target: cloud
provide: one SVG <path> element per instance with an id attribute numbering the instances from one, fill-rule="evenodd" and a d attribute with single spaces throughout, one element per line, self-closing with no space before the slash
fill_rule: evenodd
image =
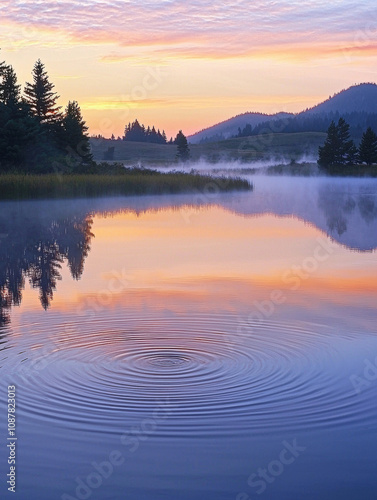
<path id="1" fill-rule="evenodd" d="M 103 98 L 99 97 L 96 101 L 87 101 L 82 103 L 81 106 L 82 109 L 91 110 L 116 110 L 129 109 L 138 108 L 136 109 L 145 108 L 149 109 L 156 106 L 160 107 L 168 105 L 169 101 L 165 99 L 150 98 L 142 99 L 132 99 L 130 96 L 129 100 L 116 100 L 109 98 Z"/>
<path id="2" fill-rule="evenodd" d="M 279 52 L 279 46 L 289 52 L 305 52 L 305 48 L 315 45 L 328 44 L 330 52 L 338 47 L 352 47 L 357 50 L 362 39 L 365 45 L 374 41 L 377 33 L 377 18 L 373 1 L 337 0 L 330 2 L 326 0 L 295 1 L 237 0 L 212 2 L 208 0 L 146 0 L 142 2 L 135 0 L 83 0 L 79 2 L 71 0 L 52 0 L 48 1 L 34 0 L 2 0 L 0 7 L 3 41 L 9 36 L 16 37 L 13 26 L 17 26 L 18 44 L 22 44 L 23 39 L 40 32 L 64 36 L 70 43 L 95 45 L 110 44 L 126 50 L 127 54 L 105 55 L 104 62 L 134 57 L 127 52 L 132 48 L 148 48 L 150 53 L 162 57 L 205 58 L 249 57 Z M 306 57 L 319 56 L 318 51 L 306 50 Z"/>

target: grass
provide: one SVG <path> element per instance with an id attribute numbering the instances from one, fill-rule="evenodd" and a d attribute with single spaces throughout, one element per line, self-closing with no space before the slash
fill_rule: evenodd
<path id="1" fill-rule="evenodd" d="M 288 158 L 293 160 L 297 160 L 304 155 L 317 155 L 319 146 L 323 144 L 327 134 L 312 132 L 310 133 L 269 133 L 243 138 L 228 139 L 214 143 L 210 143 L 191 146 L 191 150 L 199 157 L 202 157 L 214 162 L 223 160 L 238 161 L 245 163 L 251 163 L 254 161 L 259 161 L 268 160 L 272 158 Z"/>
<path id="2" fill-rule="evenodd" d="M 196 192 L 206 193 L 225 192 L 235 190 L 251 190 L 252 186 L 248 181 L 237 178 L 214 177 L 188 173 L 171 173 L 163 174 L 155 171 L 143 169 L 127 169 L 121 174 L 116 172 L 109 175 L 99 174 L 58 175 L 52 174 L 39 175 L 9 174 L 0 175 L 0 200 L 14 199 L 68 198 L 155 194 L 170 194 Z"/>
<path id="3" fill-rule="evenodd" d="M 307 133 L 277 133 L 263 134 L 246 138 L 238 138 L 203 144 L 190 145 L 191 160 L 195 162 L 201 159 L 214 163 L 221 161 L 239 161 L 245 163 L 262 160 L 266 160 L 272 157 L 286 157 L 296 160 L 305 155 L 318 155 L 318 147 L 324 143 L 326 137 L 326 133 L 309 132 Z M 109 147 L 114 147 L 114 160 L 123 162 L 130 165 L 139 162 L 145 165 L 173 165 L 176 161 L 176 145 L 163 145 L 102 139 L 91 139 L 92 152 L 96 161 L 102 161 L 104 154 Z"/>

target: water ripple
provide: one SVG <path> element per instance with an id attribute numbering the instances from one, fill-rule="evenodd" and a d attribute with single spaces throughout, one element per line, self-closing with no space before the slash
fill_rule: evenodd
<path id="1" fill-rule="evenodd" d="M 236 330 L 237 318 L 229 313 L 166 317 L 147 316 L 142 318 L 119 313 L 109 322 L 105 316 L 94 321 L 74 322 L 64 325 L 57 323 L 47 333 L 42 325 L 35 325 L 37 334 L 32 335 L 18 356 L 15 371 L 27 387 L 19 396 L 19 410 L 34 418 L 69 422 L 73 426 L 104 432 L 116 432 L 128 425 L 135 425 L 152 413 L 158 401 L 164 399 L 169 401 L 170 415 L 155 431 L 160 436 L 220 435 L 272 432 L 278 429 L 315 428 L 358 424 L 364 425 L 373 421 L 376 403 L 365 393 L 356 398 L 349 383 L 349 373 L 339 348 L 339 342 L 352 342 L 326 326 L 306 323 L 267 322 L 241 334 Z M 3 364 L 8 361 L 3 350 Z"/>

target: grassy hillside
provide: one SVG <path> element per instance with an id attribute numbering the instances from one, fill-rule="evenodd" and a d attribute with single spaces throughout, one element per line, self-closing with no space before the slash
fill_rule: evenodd
<path id="1" fill-rule="evenodd" d="M 173 163 L 175 160 L 176 150 L 176 146 L 145 143 L 119 141 L 115 140 L 113 141 L 105 139 L 91 139 L 90 141 L 95 162 L 104 160 L 104 154 L 110 146 L 115 148 L 114 161 L 120 161 L 130 165 L 134 165 L 139 161 L 145 165 L 152 164 L 158 164 Z"/>
<path id="2" fill-rule="evenodd" d="M 261 135 L 253 137 L 232 139 L 211 143 L 194 145 L 190 146 L 192 160 L 196 161 L 201 158 L 211 162 L 234 160 L 245 162 L 267 159 L 274 157 L 293 159 L 297 159 L 305 154 L 317 155 L 318 147 L 324 143 L 326 134 L 322 133 L 312 132 L 308 133 L 276 134 Z M 176 145 L 164 145 L 119 141 L 114 141 L 103 139 L 91 139 L 92 149 L 95 161 L 102 161 L 105 153 L 109 147 L 114 147 L 114 161 L 121 161 L 128 165 L 135 164 L 139 162 L 144 165 L 173 165 L 176 161 Z"/>
<path id="3" fill-rule="evenodd" d="M 260 135 L 243 138 L 230 139 L 214 143 L 210 143 L 199 145 L 191 146 L 191 150 L 193 158 L 204 157 L 210 161 L 229 160 L 239 160 L 243 162 L 250 162 L 258 160 L 266 160 L 277 157 L 281 159 L 297 159 L 306 154 L 317 156 L 318 147 L 324 143 L 327 134 L 319 133 L 311 133 L 273 134 Z"/>

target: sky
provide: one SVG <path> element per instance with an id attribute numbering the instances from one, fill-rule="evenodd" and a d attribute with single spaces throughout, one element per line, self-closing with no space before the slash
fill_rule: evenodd
<path id="1" fill-rule="evenodd" d="M 78 100 L 91 134 L 123 135 L 125 124 L 136 119 L 147 125 L 154 125 L 174 136 L 181 129 L 187 135 L 244 112 L 251 111 L 270 113 L 281 111 L 297 112 L 323 101 L 335 93 L 356 83 L 377 82 L 377 13 L 375 0 L 291 1 L 231 0 L 227 1 L 143 0 L 2 0 L 0 6 L 0 59 L 14 66 L 21 84 L 31 80 L 31 72 L 36 59 L 41 58 L 60 97 L 59 103 L 64 107 L 69 100 Z"/>

